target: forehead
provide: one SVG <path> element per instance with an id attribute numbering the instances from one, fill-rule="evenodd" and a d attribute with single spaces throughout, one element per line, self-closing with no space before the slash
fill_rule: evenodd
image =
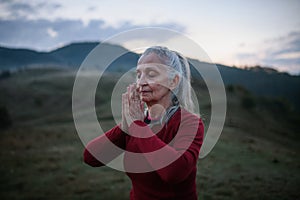
<path id="1" fill-rule="evenodd" d="M 163 61 L 157 54 L 154 53 L 150 53 L 147 55 L 142 56 L 138 63 L 138 65 L 143 64 L 155 63 L 162 64 L 166 64 Z"/>
<path id="2" fill-rule="evenodd" d="M 141 58 L 137 64 L 137 69 L 138 71 L 141 70 L 152 68 L 159 70 L 161 69 L 165 69 L 167 67 L 163 61 L 158 55 L 154 53 L 149 53 L 151 54 L 146 55 Z"/>

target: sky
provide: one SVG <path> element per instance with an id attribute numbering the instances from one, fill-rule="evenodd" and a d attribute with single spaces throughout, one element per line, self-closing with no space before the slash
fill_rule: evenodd
<path id="1" fill-rule="evenodd" d="M 88 41 L 102 41 L 124 31 L 136 28 L 150 27 L 161 27 L 171 29 L 186 35 L 202 47 L 213 62 L 233 66 L 241 67 L 258 65 L 273 68 L 293 74 L 300 74 L 300 0 L 199 0 L 181 1 L 167 0 L 153 1 L 133 0 L 129 1 L 111 0 L 46 0 L 0 0 L 0 46 L 19 48 L 27 48 L 42 51 L 49 51 L 73 42 Z"/>

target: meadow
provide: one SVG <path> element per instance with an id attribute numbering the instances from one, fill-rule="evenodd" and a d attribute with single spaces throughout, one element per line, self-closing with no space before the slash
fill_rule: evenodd
<path id="1" fill-rule="evenodd" d="M 72 94 L 75 72 L 70 70 L 48 69 L 32 69 L 18 72 L 0 80 L 0 104 L 7 112 L 12 124 L 0 130 L 0 174 L 0 199 L 4 200 L 27 199 L 90 199 L 129 199 L 131 184 L 126 174 L 106 167 L 98 168 L 93 168 L 83 163 L 82 155 L 84 148 L 75 128 L 72 115 Z M 299 121 L 299 114 L 286 110 L 282 102 L 272 99 L 263 99 L 252 94 L 241 86 L 231 85 L 226 87 L 227 101 L 227 113 L 225 125 L 220 138 L 212 152 L 206 158 L 198 160 L 197 188 L 199 199 L 210 200 L 237 200 L 241 199 L 290 200 L 300 199 L 300 192 Z M 99 123 L 106 130 L 115 125 L 109 108 L 110 94 L 115 79 L 112 74 L 102 81 L 102 86 L 98 88 L 95 100 Z M 194 80 L 193 85 L 199 99 L 201 114 L 207 127 L 210 116 L 210 106 L 209 96 L 205 85 Z"/>

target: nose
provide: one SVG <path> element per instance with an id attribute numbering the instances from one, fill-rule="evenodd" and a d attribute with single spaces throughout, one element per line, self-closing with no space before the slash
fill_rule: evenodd
<path id="1" fill-rule="evenodd" d="M 137 82 L 137 87 L 139 88 L 145 85 L 147 85 L 147 81 L 144 75 L 142 75 L 137 79 L 136 84 Z"/>

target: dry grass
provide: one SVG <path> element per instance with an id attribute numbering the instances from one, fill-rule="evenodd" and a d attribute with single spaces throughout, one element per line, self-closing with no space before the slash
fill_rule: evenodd
<path id="1" fill-rule="evenodd" d="M 97 168 L 92 168 L 84 164 L 82 158 L 83 146 L 74 127 L 72 119 L 70 96 L 72 87 L 72 76 L 54 76 L 50 79 L 51 72 L 47 72 L 47 78 L 43 79 L 43 73 L 31 72 L 24 72 L 1 82 L 0 87 L 1 94 L 5 94 L 1 99 L 1 103 L 6 105 L 11 112 L 14 122 L 13 127 L 0 133 L 0 174 L 0 199 L 99 199 L 129 199 L 130 181 L 124 173 L 113 170 L 107 167 Z M 276 199 L 281 200 L 288 199 L 292 200 L 300 198 L 299 186 L 300 182 L 300 163 L 297 131 L 289 127 L 287 122 L 280 123 L 269 113 L 261 113 L 255 110 L 250 111 L 241 107 L 239 93 L 228 94 L 228 109 L 226 125 L 220 139 L 214 149 L 205 159 L 199 160 L 197 178 L 199 199 L 237 200 L 242 199 Z M 210 115 L 209 109 L 210 105 L 205 96 L 207 92 L 202 88 L 197 91 L 207 100 L 200 104 L 207 123 Z M 114 124 L 112 120 L 108 118 L 101 119 L 101 114 L 98 113 L 100 122 L 107 130 Z M 107 104 L 98 103 L 97 110 L 109 115 Z M 38 97 L 42 95 L 42 104 L 32 101 L 32 97 Z M 106 96 L 97 96 L 102 102 L 110 99 Z M 39 80 L 34 80 L 38 73 Z"/>

